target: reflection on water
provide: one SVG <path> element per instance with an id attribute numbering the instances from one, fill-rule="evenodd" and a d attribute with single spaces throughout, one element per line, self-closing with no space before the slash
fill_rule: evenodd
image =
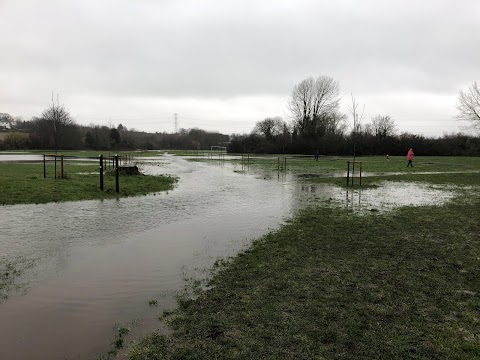
<path id="1" fill-rule="evenodd" d="M 340 199 L 338 197 L 334 198 L 339 201 L 345 201 L 345 206 L 357 211 L 366 210 L 388 211 L 399 207 L 410 206 L 418 206 L 441 205 L 455 196 L 455 191 L 450 191 L 440 187 L 418 183 L 406 182 L 382 182 L 378 188 L 370 189 L 350 189 L 346 191 L 346 200 Z"/>
<path id="2" fill-rule="evenodd" d="M 174 305 L 173 295 L 181 288 L 185 276 L 196 270 L 209 268 L 217 257 L 235 254 L 252 240 L 279 226 L 297 207 L 304 206 L 306 201 L 330 201 L 357 210 L 365 210 L 373 207 L 384 210 L 400 205 L 423 205 L 440 203 L 454 195 L 434 188 L 408 183 L 388 183 L 376 189 L 353 190 L 327 185 L 308 185 L 288 173 L 278 172 L 251 173 L 240 165 L 233 166 L 227 162 L 191 163 L 177 157 L 166 156 L 143 160 L 142 170 L 151 174 L 163 173 L 179 176 L 178 186 L 171 192 L 114 200 L 7 206 L 0 207 L 1 246 L 0 264 L 5 264 L 12 259 L 22 258 L 34 267 L 19 276 L 18 282 L 27 284 L 24 295 L 14 294 L 0 304 L 0 359 L 89 359 L 103 353 L 111 340 L 113 323 L 129 323 L 138 317 L 155 324 L 153 319 L 165 309 Z M 158 300 L 158 307 L 148 307 L 148 300 Z"/>
<path id="3" fill-rule="evenodd" d="M 359 188 L 347 188 L 341 189 L 335 186 L 324 184 L 305 184 L 300 187 L 302 191 L 314 194 L 316 200 L 329 200 L 333 202 L 344 206 L 355 211 L 375 210 L 380 211 L 387 211 L 406 206 L 418 206 L 441 205 L 455 196 L 454 189 L 447 190 L 443 187 L 410 182 L 381 182 L 377 188 L 369 188 L 365 189 Z"/>

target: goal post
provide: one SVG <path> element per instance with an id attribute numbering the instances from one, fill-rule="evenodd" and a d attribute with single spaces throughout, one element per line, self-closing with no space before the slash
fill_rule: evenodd
<path id="1" fill-rule="evenodd" d="M 209 154 L 209 158 L 212 159 L 218 155 L 218 159 L 220 160 L 224 160 L 224 157 L 227 152 L 226 147 L 224 146 L 211 146 L 210 152 Z"/>
<path id="2" fill-rule="evenodd" d="M 211 152 L 214 153 L 212 152 L 219 153 L 225 153 L 227 152 L 227 148 L 224 146 L 211 146 Z"/>

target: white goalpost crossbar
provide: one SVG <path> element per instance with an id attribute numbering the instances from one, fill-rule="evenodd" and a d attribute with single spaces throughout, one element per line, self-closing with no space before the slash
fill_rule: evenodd
<path id="1" fill-rule="evenodd" d="M 228 149 L 224 146 L 211 146 L 211 150 L 212 152 L 214 151 L 218 152 L 219 151 L 223 153 L 226 153 L 226 149 Z"/>

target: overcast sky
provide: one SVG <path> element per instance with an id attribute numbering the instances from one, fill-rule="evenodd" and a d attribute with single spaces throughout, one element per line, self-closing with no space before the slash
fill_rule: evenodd
<path id="1" fill-rule="evenodd" d="M 174 131 L 174 113 L 178 113 L 178 128 L 199 128 L 227 133 L 249 133 L 256 122 L 272 116 L 281 116 L 288 121 L 287 101 L 295 84 L 310 76 L 328 75 L 339 81 L 342 93 L 342 111 L 347 114 L 352 94 L 360 104 L 365 104 L 366 124 L 374 115 L 391 115 L 400 130 L 432 136 L 461 131 L 460 123 L 454 120 L 458 93 L 480 79 L 480 0 L 405 0 L 401 1 L 349 0 L 324 1 L 292 0 L 77 0 L 0 0 L 0 111 L 29 119 L 40 114 L 56 94 L 79 124 L 119 125 L 151 132 Z"/>

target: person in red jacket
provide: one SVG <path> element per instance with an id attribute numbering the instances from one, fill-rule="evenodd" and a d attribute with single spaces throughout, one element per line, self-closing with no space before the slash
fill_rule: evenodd
<path id="1" fill-rule="evenodd" d="M 409 166 L 413 167 L 413 162 L 412 162 L 414 158 L 414 153 L 412 148 L 410 148 L 407 154 L 407 161 L 408 159 L 407 167 Z"/>

